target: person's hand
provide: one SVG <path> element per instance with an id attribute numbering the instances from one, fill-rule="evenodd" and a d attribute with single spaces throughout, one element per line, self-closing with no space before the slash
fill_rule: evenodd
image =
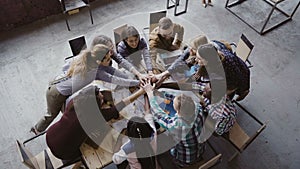
<path id="1" fill-rule="evenodd" d="M 139 73 L 137 76 L 140 81 L 141 82 L 146 81 L 149 77 L 147 74 L 143 74 Z"/>
<path id="2" fill-rule="evenodd" d="M 166 75 L 165 75 L 162 73 L 157 76 L 157 80 L 155 84 L 156 84 L 156 87 L 158 87 L 170 76 Z"/>
<path id="3" fill-rule="evenodd" d="M 150 112 L 150 108 L 149 99 L 147 95 L 144 95 L 144 100 L 145 102 L 144 107 L 145 111 L 145 115 L 148 114 L 152 113 Z"/>
<path id="4" fill-rule="evenodd" d="M 147 94 L 149 97 L 153 95 L 153 91 L 155 87 L 155 83 L 154 85 L 151 85 L 151 80 L 149 77 L 145 82 L 141 82 L 141 86 Z"/>
<path id="5" fill-rule="evenodd" d="M 148 71 L 148 76 L 150 77 L 154 75 L 153 71 Z"/>
<path id="6" fill-rule="evenodd" d="M 152 73 L 155 74 L 160 74 L 161 72 L 159 69 L 155 68 L 154 67 Z"/>

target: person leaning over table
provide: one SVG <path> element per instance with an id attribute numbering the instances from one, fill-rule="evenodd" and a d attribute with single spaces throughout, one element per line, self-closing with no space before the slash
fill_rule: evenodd
<path id="1" fill-rule="evenodd" d="M 201 143 L 200 136 L 204 122 L 203 114 L 205 110 L 199 103 L 195 103 L 192 98 L 183 94 L 178 95 L 174 99 L 174 108 L 176 111 L 176 115 L 173 117 L 168 116 L 160 107 L 157 101 L 157 97 L 153 95 L 154 86 L 152 86 L 149 79 L 144 83 L 143 81 L 141 85 L 147 94 L 149 98 L 150 104 L 154 118 L 154 121 L 158 122 L 162 128 L 167 129 L 177 143 L 174 147 L 170 152 L 174 159 L 177 164 L 182 167 L 188 166 L 194 164 L 200 160 L 205 148 L 205 144 Z"/>
<path id="2" fill-rule="evenodd" d="M 215 133 L 219 135 L 227 134 L 236 121 L 237 111 L 233 103 L 232 104 L 231 96 L 233 91 L 232 90 L 228 90 L 226 95 L 225 96 L 221 98 L 221 100 L 216 103 L 210 105 L 211 96 L 211 92 L 210 85 L 209 81 L 205 81 L 202 85 L 206 83 L 205 88 L 206 92 L 202 95 L 207 99 L 206 103 L 202 102 L 202 103 L 207 104 L 203 107 L 206 107 L 211 117 L 216 120 L 215 129 Z M 208 42 L 206 37 L 202 35 L 201 35 L 197 37 L 191 42 L 191 47 L 190 51 L 191 55 L 187 60 L 188 64 L 194 65 L 196 64 L 200 66 L 199 68 L 193 76 L 192 82 L 196 81 L 201 83 L 200 76 L 205 76 L 203 77 L 209 78 L 208 74 L 206 70 L 205 66 L 207 66 L 207 60 L 213 61 L 215 59 L 211 58 L 206 60 L 202 59 L 201 58 L 199 53 L 202 53 L 203 49 L 211 47 L 212 49 L 212 45 L 206 45 Z M 169 71 L 168 73 L 167 71 L 165 75 L 169 75 Z M 198 48 L 199 46 L 199 51 L 197 50 Z M 208 56 L 206 55 L 202 54 L 204 55 L 202 56 Z M 214 58 L 217 59 L 219 58 Z"/>
<path id="3" fill-rule="evenodd" d="M 97 135 L 101 137 L 96 140 L 101 141 L 105 136 L 106 130 L 102 130 L 105 128 L 106 122 L 114 118 L 119 118 L 119 113 L 116 107 L 106 107 L 104 103 L 104 97 L 101 93 L 99 88 L 95 86 L 88 86 L 80 91 L 68 104 L 64 113 L 60 120 L 50 126 L 46 133 L 46 142 L 52 153 L 58 158 L 64 160 L 71 160 L 81 156 L 81 153 L 79 149 L 81 145 L 89 139 L 88 135 L 95 131 L 103 133 Z M 84 120 L 89 119 L 88 123 L 93 129 L 87 133 L 82 126 L 81 121 L 86 121 Z M 95 147 L 95 143 L 90 145 Z"/>
<path id="4" fill-rule="evenodd" d="M 164 52 L 160 50 L 171 51 L 172 51 L 180 49 L 182 41 L 183 41 L 184 30 L 183 26 L 179 25 L 180 24 L 173 23 L 171 19 L 166 17 L 164 17 L 159 20 L 158 27 L 157 27 L 150 33 L 149 40 L 150 54 L 152 61 L 152 65 L 154 70 L 156 74 L 165 70 L 164 66 L 157 63 L 156 61 L 157 57 L 157 53 Z M 174 38 L 177 37 L 176 39 Z"/>
<path id="5" fill-rule="evenodd" d="M 100 80 L 120 85 L 121 86 L 139 86 L 139 80 L 134 80 L 128 79 L 128 76 L 108 65 L 114 52 L 107 46 L 102 44 L 99 44 L 94 46 L 91 50 L 87 49 L 80 53 L 80 54 L 71 64 L 65 77 L 54 84 L 51 84 L 48 88 L 46 96 L 47 102 L 47 112 L 32 129 L 30 130 L 36 134 L 45 130 L 51 123 L 56 117 L 60 111 L 67 98 L 74 93 L 95 80 Z"/>
<path id="6" fill-rule="evenodd" d="M 145 97 L 145 116 L 141 117 L 135 116 L 130 119 L 127 124 L 127 131 L 128 141 L 122 145 L 118 151 L 114 153 L 112 159 L 115 164 L 120 164 L 127 159 L 129 164 L 130 168 L 141 169 L 159 169 L 160 167 L 157 161 L 156 156 L 157 138 L 156 127 L 154 123 L 152 114 L 150 113 L 150 109 L 149 104 L 147 99 Z"/>
<path id="7" fill-rule="evenodd" d="M 233 100 L 234 94 L 239 96 L 235 99 L 238 101 L 242 100 L 248 95 L 250 86 L 250 71 L 246 63 L 233 53 L 229 45 L 222 41 L 213 40 L 208 44 L 202 44 L 208 41 L 207 40 L 206 37 L 200 36 L 194 40 L 197 41 L 197 45 L 200 45 L 199 48 L 204 46 L 203 49 L 211 48 L 217 51 L 223 67 L 222 69 L 224 69 L 226 78 L 227 91 L 232 94 L 228 95 Z M 212 57 L 208 58 L 202 58 L 198 49 L 196 53 L 198 57 L 194 58 L 189 57 L 190 53 L 192 56 L 194 52 L 193 46 L 189 52 L 187 52 L 187 48 L 185 51 L 168 69 L 160 74 L 153 76 L 152 78 L 157 80 L 161 83 L 165 79 L 171 75 L 175 70 L 182 69 L 187 70 L 188 67 L 196 63 L 201 66 L 193 76 L 193 80 L 200 81 L 200 76 L 204 76 L 204 77 L 208 78 L 208 74 L 205 67 L 208 60 L 217 59 Z M 190 58 L 186 66 L 177 66 L 180 65 L 184 65 L 183 62 Z M 189 62 L 194 59 L 195 63 Z M 215 73 L 213 69 L 212 72 L 217 74 L 217 68 Z M 206 57 L 208 55 L 201 54 Z"/>
<path id="8" fill-rule="evenodd" d="M 129 71 L 138 77 L 139 80 L 145 80 L 145 75 L 141 73 L 134 67 L 132 63 L 131 63 L 122 56 L 120 55 L 122 54 L 116 53 L 114 52 L 112 56 L 111 57 L 118 65 Z M 104 35 L 99 35 L 94 38 L 92 43 L 91 46 L 93 46 L 97 44 L 101 44 L 104 43 L 108 46 L 113 50 L 114 48 L 114 44 L 112 42 L 111 38 L 108 37 Z M 111 63 L 108 65 L 111 66 Z"/>
<path id="9" fill-rule="evenodd" d="M 140 37 L 139 33 L 137 30 L 134 26 L 127 26 L 123 31 L 121 35 L 123 40 L 119 42 L 117 47 L 117 51 L 120 55 L 131 63 L 141 72 L 146 72 L 150 75 L 152 75 L 153 74 L 152 69 L 152 65 L 150 56 L 146 41 L 145 42 L 144 38 Z"/>
<path id="10" fill-rule="evenodd" d="M 206 71 L 205 67 L 201 64 L 197 64 L 196 60 L 196 56 L 197 50 L 200 45 L 207 44 L 208 42 L 207 37 L 204 35 L 199 35 L 193 39 L 190 43 L 189 47 L 188 47 L 184 50 L 183 54 L 178 57 L 167 70 L 159 74 L 157 74 L 151 77 L 161 82 L 172 74 L 176 72 L 185 72 L 186 76 L 193 76 L 189 79 L 193 81 L 197 81 L 199 80 L 201 75 L 206 75 Z"/>
<path id="11" fill-rule="evenodd" d="M 236 108 L 232 102 L 232 98 L 236 90 L 235 88 L 228 86 L 227 87 L 227 91 L 225 95 L 223 96 L 221 100 L 213 104 L 209 105 L 206 106 L 208 111 L 208 113 L 212 118 L 216 120 L 215 127 L 215 133 L 219 135 L 227 135 L 229 131 L 233 126 L 236 121 L 237 113 L 237 112 Z M 203 66 L 205 66 L 214 59 L 209 56 L 205 55 L 205 50 L 209 49 L 216 50 L 216 48 L 211 44 L 207 44 L 199 47 L 197 53 L 196 58 L 196 62 L 197 60 L 198 64 L 203 64 Z M 224 60 L 223 55 L 219 55 L 225 72 L 226 80 L 227 81 L 228 76 L 227 71 L 228 71 L 224 65 Z M 205 96 L 210 100 L 211 100 L 211 92 L 207 92 L 205 93 L 209 93 Z M 210 87 L 206 90 L 210 91 Z M 236 57 L 235 55 L 236 59 L 240 59 Z M 233 90 L 230 89 L 233 88 Z"/>
<path id="12" fill-rule="evenodd" d="M 116 63 L 125 69 L 129 71 L 138 77 L 138 79 L 142 80 L 146 77 L 138 71 L 137 70 L 129 61 L 123 58 L 120 54 L 113 52 L 113 53 L 113 55 L 111 57 Z M 92 47 L 98 44 L 104 44 L 110 48 L 113 51 L 114 48 L 114 46 L 112 40 L 108 36 L 104 35 L 99 35 L 95 36 L 91 44 L 91 48 Z M 70 59 L 63 67 L 63 72 L 67 72 L 73 59 Z M 112 64 L 112 62 L 110 62 L 109 65 L 110 67 Z"/>
<path id="13" fill-rule="evenodd" d="M 227 89 L 228 93 L 230 91 L 231 94 L 229 95 L 230 99 L 233 99 L 234 95 L 238 95 L 239 96 L 235 99 L 238 101 L 242 100 L 248 95 L 250 86 L 250 71 L 246 63 L 237 56 L 223 43 L 219 41 L 215 40 L 214 40 L 210 43 L 212 44 L 203 45 L 198 48 L 198 62 L 202 62 L 207 64 L 207 63 L 210 58 L 205 58 L 201 56 L 207 56 L 201 54 L 201 48 L 203 49 L 208 48 L 212 48 L 216 50 L 217 51 L 225 72 Z"/>

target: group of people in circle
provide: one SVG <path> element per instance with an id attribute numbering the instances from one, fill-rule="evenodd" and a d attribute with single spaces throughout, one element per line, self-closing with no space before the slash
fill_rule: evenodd
<path id="1" fill-rule="evenodd" d="M 117 148 L 112 158 L 113 162 L 119 166 L 126 161 L 131 168 L 151 169 L 160 168 L 174 168 L 190 166 L 200 161 L 205 150 L 205 143 L 200 137 L 206 117 L 210 116 L 216 120 L 214 135 L 226 135 L 236 120 L 236 109 L 232 102 L 233 99 L 242 100 L 248 95 L 250 86 L 250 72 L 247 66 L 232 50 L 230 46 L 226 41 L 208 40 L 204 34 L 196 37 L 187 45 L 182 44 L 184 36 L 184 26 L 174 23 L 169 17 L 164 17 L 159 20 L 158 26 L 150 34 L 148 43 L 134 26 L 127 26 L 122 33 L 122 41 L 118 43 L 116 51 L 112 39 L 105 35 L 95 36 L 89 49 L 82 50 L 80 54 L 63 65 L 62 75 L 49 85 L 46 93 L 47 107 L 47 112 L 30 130 L 36 134 L 46 130 L 46 142 L 52 153 L 57 157 L 64 160 L 69 160 L 81 155 L 79 148 L 82 143 L 90 140 L 89 135 L 81 124 L 80 117 L 85 116 L 92 116 L 100 112 L 104 119 L 97 122 L 95 118 L 89 118 L 99 124 L 95 131 L 110 120 L 119 118 L 119 113 L 124 106 L 117 105 L 111 102 L 111 97 L 96 86 L 87 86 L 95 80 L 106 82 L 130 88 L 133 93 L 135 89 L 142 88 L 145 92 L 144 99 L 145 111 L 143 117 L 133 117 L 128 121 L 126 134 L 128 138 Z M 180 93 L 171 93 L 173 100 L 173 106 L 176 113 L 172 118 L 159 106 L 158 97 L 164 97 L 166 93 L 159 95 L 156 89 L 175 73 L 184 73 L 184 83 L 190 84 L 197 89 L 197 93 L 200 101 L 197 101 L 190 96 Z M 181 55 L 167 68 L 156 60 L 161 52 L 181 50 Z M 225 82 L 225 92 L 221 97 L 212 98 L 211 83 Z M 160 151 L 163 147 L 164 137 L 158 138 L 157 128 L 162 128 L 168 132 L 159 135 L 165 134 L 170 145 L 174 144 L 169 150 Z M 50 126 L 61 110 L 63 113 L 62 118 Z M 111 66 L 113 59 L 125 72 Z M 92 103 L 96 103 L 98 109 L 91 109 Z M 225 77 L 221 76 L 220 69 L 225 73 Z M 169 160 L 173 163 L 167 164 L 164 160 Z M 208 66 L 217 63 L 221 65 Z M 102 137 L 107 133 L 101 133 Z"/>

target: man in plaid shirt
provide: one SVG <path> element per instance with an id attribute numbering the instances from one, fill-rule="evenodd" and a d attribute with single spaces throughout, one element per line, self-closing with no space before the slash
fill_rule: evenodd
<path id="1" fill-rule="evenodd" d="M 174 140 L 177 143 L 173 149 L 171 149 L 171 155 L 175 158 L 177 163 L 182 167 L 187 166 L 199 161 L 204 150 L 204 143 L 200 143 L 200 136 L 204 121 L 203 112 L 201 105 L 194 102 L 191 97 L 181 94 L 174 98 L 174 108 L 177 112 L 175 116 L 173 117 L 168 116 L 160 107 L 156 97 L 153 93 L 154 86 L 151 85 L 149 79 L 146 83 L 142 84 L 142 86 L 146 92 L 149 98 L 150 104 L 155 121 L 157 122 L 172 135 Z"/>

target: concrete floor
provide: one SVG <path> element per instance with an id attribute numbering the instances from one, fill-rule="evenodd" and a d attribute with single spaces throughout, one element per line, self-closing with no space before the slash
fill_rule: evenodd
<path id="1" fill-rule="evenodd" d="M 263 121 L 269 121 L 266 129 L 245 151 L 231 162 L 227 162 L 228 157 L 225 153 L 222 163 L 214 168 L 247 169 L 298 169 L 300 165 L 300 146 L 299 142 L 300 136 L 300 94 L 299 90 L 300 80 L 300 54 L 299 50 L 300 36 L 300 11 L 296 12 L 293 20 L 265 35 L 261 36 L 248 27 L 224 8 L 225 0 L 213 1 L 214 7 L 203 8 L 199 0 L 190 0 L 187 13 L 174 18 L 173 22 L 184 20 L 194 25 L 207 34 L 210 39 L 223 39 L 236 42 L 242 33 L 246 34 L 255 46 L 250 58 L 254 66 L 251 70 L 251 91 L 249 96 L 241 103 Z M 93 3 L 94 25 L 91 25 L 87 11 L 70 17 L 71 32 L 67 31 L 62 15 L 54 16 L 45 19 L 16 29 L 11 31 L 0 34 L 0 75 L 1 79 L 0 98 L 0 132 L 1 136 L 0 157 L 1 161 L 0 168 L 24 168 L 17 153 L 15 142 L 16 138 L 22 141 L 32 136 L 28 131 L 33 124 L 42 116 L 46 108 L 45 93 L 48 81 L 58 74 L 63 63 L 63 58 L 72 54 L 68 45 L 68 39 L 84 34 L 89 41 L 95 34 L 101 33 L 101 27 L 113 20 L 125 15 L 162 10 L 166 8 L 166 1 L 148 0 L 109 0 Z M 258 16 L 264 16 L 267 7 L 263 1 L 255 1 L 250 10 L 245 3 L 239 10 L 248 20 L 259 19 Z M 30 144 L 30 148 L 35 152 L 41 151 L 44 145 L 44 137 L 35 143 Z M 298 2 L 287 1 L 282 7 L 289 9 Z M 173 9 L 169 9 L 167 14 L 173 17 Z M 250 16 L 251 10 L 255 14 Z"/>

